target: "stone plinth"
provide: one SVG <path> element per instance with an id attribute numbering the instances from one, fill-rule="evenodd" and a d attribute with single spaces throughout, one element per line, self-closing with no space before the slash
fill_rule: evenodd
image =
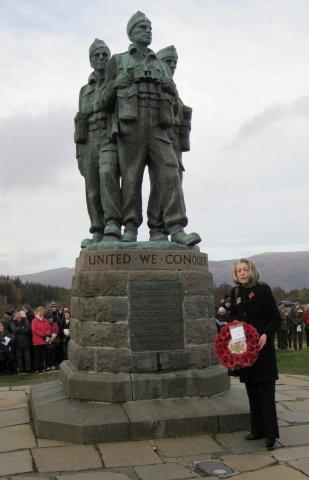
<path id="1" fill-rule="evenodd" d="M 235 411 L 221 417 L 217 404 L 218 396 L 212 396 L 229 390 L 229 378 L 224 368 L 218 365 L 213 349 L 213 342 L 216 331 L 214 318 L 213 281 L 209 272 L 207 255 L 199 252 L 198 248 L 183 247 L 167 242 L 156 244 L 141 241 L 131 245 L 115 242 L 89 247 L 77 258 L 72 290 L 69 360 L 62 363 L 60 370 L 60 383 L 53 393 L 48 386 L 31 390 L 30 401 L 35 430 L 40 437 L 89 443 L 148 437 L 152 435 L 167 436 L 237 429 L 242 415 L 247 425 L 247 412 L 241 403 Z M 48 410 L 42 407 L 48 401 Z M 174 416 L 175 407 L 178 413 Z"/>
<path id="2" fill-rule="evenodd" d="M 61 377 L 66 393 L 72 398 L 118 402 L 126 400 L 191 396 L 208 396 L 226 390 L 229 386 L 228 378 L 218 369 L 207 373 L 207 369 L 218 365 L 213 350 L 213 339 L 216 332 L 214 318 L 213 283 L 211 275 L 208 271 L 208 257 L 196 248 L 183 247 L 166 242 L 169 249 L 149 249 L 149 242 L 140 242 L 131 249 L 121 242 L 110 245 L 105 243 L 101 250 L 91 250 L 83 251 L 77 261 L 73 283 L 71 310 L 73 319 L 70 326 L 69 361 L 61 367 Z M 96 384 L 96 388 L 88 387 Z"/>

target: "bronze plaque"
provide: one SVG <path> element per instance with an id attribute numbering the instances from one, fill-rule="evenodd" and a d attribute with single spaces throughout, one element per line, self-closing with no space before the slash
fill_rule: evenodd
<path id="1" fill-rule="evenodd" d="M 183 293 L 182 282 L 178 281 L 142 282 L 131 282 L 129 287 L 130 297 L 130 336 L 131 350 L 135 352 L 182 350 L 184 349 L 184 332 L 183 309 Z"/>

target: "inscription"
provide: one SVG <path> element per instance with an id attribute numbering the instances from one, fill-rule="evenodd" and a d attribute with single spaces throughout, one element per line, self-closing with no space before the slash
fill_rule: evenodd
<path id="1" fill-rule="evenodd" d="M 167 251 L 168 252 L 156 251 L 126 251 L 124 252 L 104 251 L 102 252 L 89 252 L 82 254 L 78 261 L 78 267 L 82 270 L 91 270 L 112 269 L 159 269 L 174 270 L 176 269 L 207 270 L 208 263 L 208 259 L 206 254 L 195 252 Z"/>
<path id="2" fill-rule="evenodd" d="M 182 283 L 179 281 L 163 281 L 161 282 L 131 282 L 129 287 L 130 297 L 130 336 L 131 350 L 135 352 L 154 351 L 179 350 L 184 349 L 183 295 Z"/>

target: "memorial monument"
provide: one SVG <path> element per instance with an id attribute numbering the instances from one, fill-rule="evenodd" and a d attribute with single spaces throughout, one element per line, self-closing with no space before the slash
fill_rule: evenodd
<path id="1" fill-rule="evenodd" d="M 32 388 L 30 398 L 34 426 L 37 436 L 84 443 L 223 431 L 246 427 L 248 419 L 235 398 L 227 412 L 226 397 L 211 396 L 229 390 L 229 378 L 214 356 L 213 341 L 215 331 L 212 275 L 208 272 L 208 255 L 199 251 L 200 236 L 196 233 L 186 233 L 184 229 L 188 223 L 182 186 L 182 152 L 190 149 L 191 109 L 183 104 L 173 79 L 178 56 L 174 46 L 159 51 L 157 55 L 149 48 L 151 41 L 151 21 L 141 12 L 136 12 L 127 23 L 127 34 L 132 43 L 127 52 L 109 57 L 109 49 L 103 41 L 96 39 L 88 52 L 93 71 L 86 86 L 81 89 L 78 113 L 75 118 L 75 138 L 79 168 L 85 179 L 87 205 L 93 237 L 82 241 L 82 249 L 76 263 L 72 289 L 69 359 L 60 365 L 60 382 Z M 137 233 L 142 221 L 142 182 L 146 165 L 150 176 L 151 189 L 147 212 L 150 242 L 137 242 Z"/>

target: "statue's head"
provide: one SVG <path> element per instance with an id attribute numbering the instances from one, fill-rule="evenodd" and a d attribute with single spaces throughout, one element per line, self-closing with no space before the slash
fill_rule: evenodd
<path id="1" fill-rule="evenodd" d="M 171 72 L 171 73 L 173 77 L 177 66 L 178 56 L 176 48 L 172 45 L 158 51 L 156 55 L 161 60 L 168 65 L 169 68 Z"/>
<path id="2" fill-rule="evenodd" d="M 152 38 L 152 30 L 151 23 L 144 13 L 138 11 L 131 17 L 127 25 L 127 33 L 130 40 L 134 45 L 146 47 L 151 44 Z"/>
<path id="3" fill-rule="evenodd" d="M 96 38 L 89 48 L 89 56 L 91 67 L 96 71 L 100 73 L 105 73 L 107 63 L 109 62 L 111 54 L 108 47 L 104 41 Z"/>

